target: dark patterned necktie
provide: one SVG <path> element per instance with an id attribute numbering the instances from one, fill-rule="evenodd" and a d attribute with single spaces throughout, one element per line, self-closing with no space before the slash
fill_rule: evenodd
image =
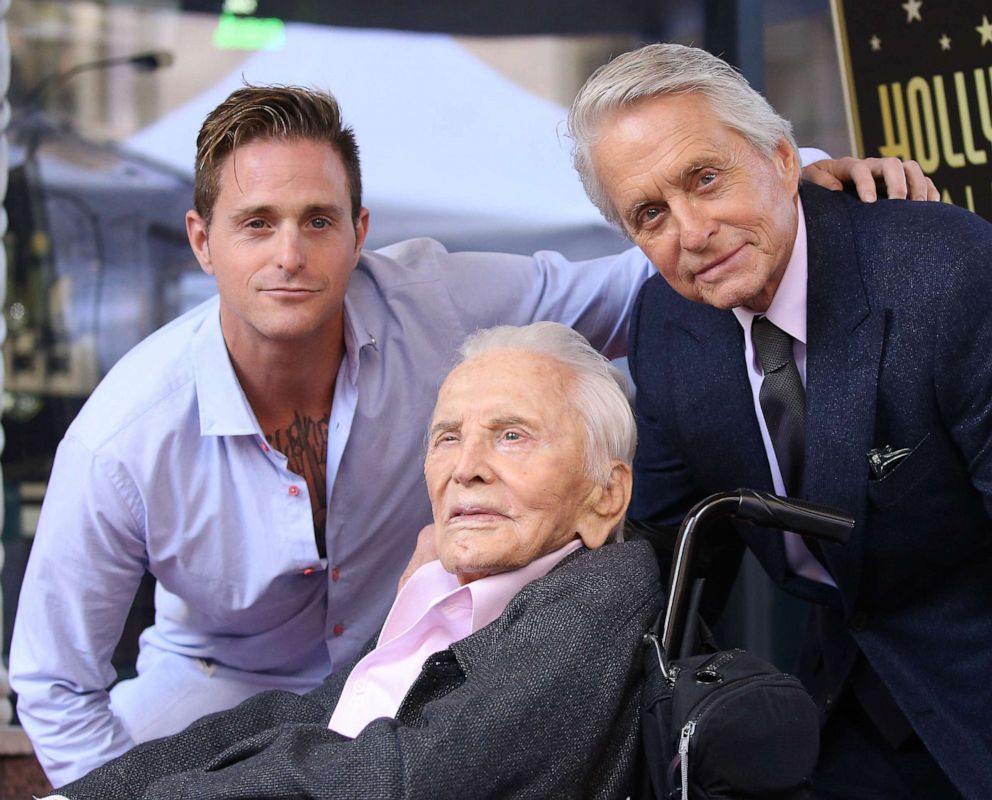
<path id="1" fill-rule="evenodd" d="M 759 400 L 782 477 L 786 494 L 797 497 L 801 491 L 805 435 L 805 393 L 793 354 L 793 337 L 773 324 L 765 317 L 754 317 L 751 333 L 753 346 L 765 374 L 759 392 Z"/>

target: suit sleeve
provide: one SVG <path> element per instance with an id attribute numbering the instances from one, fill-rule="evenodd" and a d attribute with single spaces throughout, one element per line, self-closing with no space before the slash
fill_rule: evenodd
<path id="1" fill-rule="evenodd" d="M 638 442 L 634 460 L 634 489 L 628 516 L 628 530 L 633 538 L 644 538 L 656 549 L 663 580 L 668 579 L 677 531 L 685 515 L 708 494 L 684 460 L 675 441 L 673 412 L 668 383 L 672 378 L 664 368 L 664 306 L 658 291 L 660 277 L 645 285 L 635 304 L 631 319 L 629 367 L 636 387 L 635 408 Z M 697 547 L 693 568 L 694 574 L 707 578 L 707 590 L 702 608 L 703 617 L 709 622 L 715 621 L 723 610 L 730 588 L 737 573 L 744 547 L 743 542 L 728 522 L 714 527 Z"/>
<path id="2" fill-rule="evenodd" d="M 510 611 L 497 622 L 492 645 L 480 650 L 479 660 L 454 655 L 458 646 L 431 657 L 430 668 L 441 683 L 413 725 L 386 718 L 373 721 L 352 741 L 326 728 L 327 711 L 318 721 L 294 710 L 279 709 L 237 730 L 225 722 L 232 714 L 220 714 L 152 747 L 168 754 L 157 764 L 146 745 L 142 764 L 131 760 L 130 754 L 101 771 L 101 780 L 61 790 L 71 800 L 102 800 L 114 797 L 225 800 L 273 797 L 379 797 L 440 800 L 447 798 L 508 799 L 582 795 L 585 781 L 605 767 L 603 756 L 619 736 L 636 737 L 640 638 L 659 606 L 656 572 L 636 568 L 622 592 L 617 591 L 618 572 L 612 573 L 612 599 L 584 592 L 583 582 L 574 582 L 553 601 L 543 597 L 516 615 Z M 183 751 L 200 766 L 170 775 L 177 753 Z M 137 777 L 144 773 L 161 777 L 149 783 Z M 584 583 L 600 580 L 590 575 Z"/>
<path id="3" fill-rule="evenodd" d="M 992 306 L 989 302 L 992 292 L 992 227 L 976 219 L 975 224 L 981 228 L 979 241 L 956 264 L 948 266 L 946 273 L 951 290 L 945 293 L 945 304 L 939 315 L 940 325 L 936 335 L 935 384 L 940 410 L 954 440 L 966 459 L 973 484 L 982 495 L 986 515 L 992 519 Z"/>
<path id="4" fill-rule="evenodd" d="M 117 677 L 110 661 L 145 566 L 145 544 L 140 533 L 138 500 L 124 471 L 116 464 L 96 456 L 74 439 L 68 438 L 59 446 L 21 591 L 11 650 L 10 674 L 12 686 L 18 695 L 18 715 L 50 780 L 58 786 L 128 750 L 134 742 L 110 709 L 107 689 Z"/>
<path id="5" fill-rule="evenodd" d="M 232 709 L 203 717 L 176 735 L 140 744 L 118 758 L 59 790 L 58 796 L 81 800 L 104 800 L 140 797 L 154 781 L 162 776 L 208 766 L 230 749 L 263 739 L 280 728 L 308 724 L 316 726 L 329 715 L 339 693 L 347 670 L 330 678 L 321 688 L 302 696 L 280 690 L 262 692 Z"/>
<path id="6" fill-rule="evenodd" d="M 234 708 L 204 716 L 177 734 L 139 744 L 122 755 L 61 789 L 55 797 L 77 800 L 104 800 L 140 797 L 154 781 L 164 776 L 207 767 L 228 750 L 271 734 L 281 726 L 318 725 L 327 720 L 336 704 L 350 669 L 374 646 L 374 636 L 351 664 L 330 676 L 321 686 L 303 696 L 283 690 L 269 690 L 249 698 Z M 340 741 L 345 738 L 334 733 Z"/>

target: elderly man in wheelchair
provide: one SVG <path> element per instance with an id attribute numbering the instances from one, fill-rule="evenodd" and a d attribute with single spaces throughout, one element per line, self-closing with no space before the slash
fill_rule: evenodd
<path id="1" fill-rule="evenodd" d="M 401 588 L 383 627 L 357 662 L 305 696 L 275 691 L 262 693 L 232 710 L 205 717 L 175 736 L 146 743 L 60 790 L 60 796 L 73 799 L 188 798 L 625 798 L 636 782 L 641 682 L 641 637 L 660 610 L 661 589 L 653 550 L 643 542 L 615 543 L 630 496 L 635 429 L 623 377 L 576 333 L 551 322 L 519 328 L 499 327 L 477 333 L 462 346 L 462 358 L 441 387 L 426 443 L 425 476 L 433 510 L 437 559 L 422 565 Z"/>

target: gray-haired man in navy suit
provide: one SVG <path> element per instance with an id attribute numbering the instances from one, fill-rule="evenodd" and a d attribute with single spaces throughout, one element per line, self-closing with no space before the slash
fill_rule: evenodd
<path id="1" fill-rule="evenodd" d="M 661 273 L 644 285 L 631 323 L 631 365 L 636 384 L 639 437 L 632 516 L 650 527 L 673 526 L 701 495 L 744 485 L 801 497 L 852 511 L 858 523 L 849 545 L 810 546 L 793 534 L 763 538 L 740 532 L 776 583 L 816 604 L 800 669 L 823 712 L 822 755 L 814 782 L 818 798 L 992 797 L 992 733 L 987 719 L 992 697 L 992 580 L 992 226 L 963 210 L 940 204 L 859 203 L 847 196 L 801 185 L 791 126 L 727 64 L 702 50 L 655 44 L 618 58 L 589 78 L 569 116 L 576 165 L 594 202 L 640 246 Z M 727 578 L 727 553 L 714 559 L 713 573 Z"/>

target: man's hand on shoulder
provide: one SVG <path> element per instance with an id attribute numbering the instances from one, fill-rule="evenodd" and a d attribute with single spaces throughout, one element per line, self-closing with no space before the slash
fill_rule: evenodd
<path id="1" fill-rule="evenodd" d="M 837 159 L 826 159 L 815 162 L 805 167 L 802 172 L 803 179 L 832 190 L 843 190 L 846 184 L 853 184 L 860 199 L 865 202 L 872 202 L 878 198 L 876 186 L 879 181 L 884 187 L 886 196 L 891 199 L 903 199 L 936 201 L 940 199 L 939 193 L 932 181 L 925 175 L 917 162 L 910 160 L 903 161 L 893 157 L 857 159 L 851 156 Z"/>

